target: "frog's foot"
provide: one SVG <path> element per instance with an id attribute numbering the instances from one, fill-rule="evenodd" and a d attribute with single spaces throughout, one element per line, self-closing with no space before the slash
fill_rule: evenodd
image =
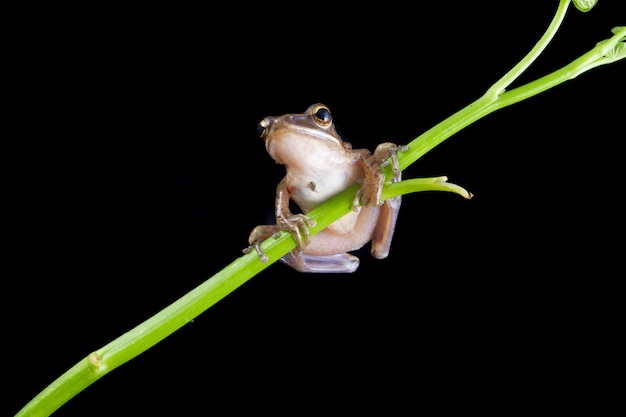
<path id="1" fill-rule="evenodd" d="M 242 251 L 247 254 L 254 249 L 257 253 L 260 259 L 261 263 L 267 262 L 268 258 L 265 254 L 260 247 L 261 243 L 265 240 L 272 236 L 276 237 L 281 230 L 279 226 L 275 225 L 261 225 L 254 228 L 250 234 L 248 240 L 249 246 Z"/>
<path id="2" fill-rule="evenodd" d="M 295 250 L 281 258 L 281 261 L 300 272 L 313 273 L 352 273 L 358 268 L 360 260 L 356 256 L 346 253 L 327 255 L 309 255 Z"/>
<path id="3" fill-rule="evenodd" d="M 280 216 L 277 221 L 279 229 L 285 230 L 291 233 L 296 241 L 298 250 L 303 251 L 307 244 L 310 237 L 309 228 L 316 225 L 316 221 L 303 214 L 292 214 L 286 217 Z"/>
<path id="4" fill-rule="evenodd" d="M 374 153 L 374 157 L 379 163 L 381 167 L 385 167 L 391 163 L 393 176 L 391 182 L 399 182 L 401 179 L 401 169 L 400 171 L 397 155 L 398 152 L 405 152 L 409 149 L 407 145 L 403 145 L 399 146 L 392 143 L 387 142 L 378 145 Z"/>

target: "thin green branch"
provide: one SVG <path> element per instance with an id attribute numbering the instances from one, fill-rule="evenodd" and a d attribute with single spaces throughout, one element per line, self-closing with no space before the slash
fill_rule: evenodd
<path id="1" fill-rule="evenodd" d="M 278 237 L 269 239 L 261 245 L 268 258 L 268 262 L 262 264 L 254 251 L 242 256 L 199 286 L 154 316 L 100 349 L 90 354 L 61 376 L 33 399 L 19 412 L 16 416 L 48 416 L 78 393 L 109 372 L 145 351 L 183 326 L 267 267 L 295 248 L 295 241 L 289 233 L 281 232 Z M 463 128 L 492 112 L 538 94 L 597 66 L 623 59 L 626 55 L 624 44 L 626 28 L 615 28 L 613 37 L 599 44 L 589 52 L 563 68 L 530 83 L 509 91 L 503 91 L 539 54 L 545 45 L 534 48 L 524 60 L 487 91 L 485 95 L 421 135 L 410 143 L 408 151 L 398 155 L 401 169 L 406 168 L 436 146 Z M 352 186 L 308 214 L 318 223 L 311 230 L 311 234 L 318 232 L 350 211 L 357 186 Z M 471 196 L 466 190 L 445 181 L 445 177 L 424 179 L 414 179 L 386 185 L 383 194 L 384 198 L 416 191 L 434 190 L 455 192 L 467 198 Z M 569 1 L 561 0 L 557 14 L 547 33 L 539 43 L 546 43 L 551 39 L 562 19 Z"/>
<path id="2" fill-rule="evenodd" d="M 626 27 L 618 27 L 611 30 L 615 34 L 610 38 L 598 43 L 594 48 L 562 68 L 529 83 L 495 96 L 491 88 L 481 97 L 472 103 L 425 132 L 408 144 L 409 151 L 398 155 L 399 163 L 401 170 L 406 168 L 446 139 L 471 124 L 494 111 L 511 105 L 536 95 L 574 78 L 583 73 L 601 65 L 613 63 L 626 57 L 626 48 L 625 44 L 626 32 Z"/>
<path id="3" fill-rule="evenodd" d="M 573 79 L 581 74 L 599 66 L 610 64 L 622 59 L 626 58 L 626 48 L 625 44 L 626 34 L 626 27 L 613 28 L 614 35 L 610 38 L 597 44 L 594 48 L 564 67 L 538 79 L 512 90 L 505 92 L 492 104 L 493 110 L 503 108 L 536 95 L 565 82 Z"/>
<path id="4" fill-rule="evenodd" d="M 526 56 L 490 88 L 485 95 L 491 97 L 497 97 L 512 83 L 537 59 L 553 38 L 558 30 L 566 14 L 570 0 L 561 0 L 554 17 L 551 22 L 548 28 L 540 39 Z"/>

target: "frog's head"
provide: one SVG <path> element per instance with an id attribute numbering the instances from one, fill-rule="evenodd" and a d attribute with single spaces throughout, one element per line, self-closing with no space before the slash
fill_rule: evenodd
<path id="1" fill-rule="evenodd" d="M 332 119 L 332 114 L 327 106 L 319 103 L 309 106 L 303 114 L 288 114 L 280 116 L 268 116 L 261 121 L 258 126 L 259 136 L 264 140 L 266 148 L 271 157 L 279 163 L 285 163 L 285 159 L 301 158 L 309 159 L 320 157 L 327 154 L 330 150 L 344 149 L 345 144 L 336 132 Z"/>

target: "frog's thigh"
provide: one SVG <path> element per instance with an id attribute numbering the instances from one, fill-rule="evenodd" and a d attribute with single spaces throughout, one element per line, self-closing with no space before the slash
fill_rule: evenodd
<path id="1" fill-rule="evenodd" d="M 351 251 L 359 249 L 371 240 L 373 234 L 376 227 L 381 208 L 377 206 L 365 206 L 357 213 L 352 212 L 310 238 L 309 243 L 304 251 L 305 255 L 312 255 L 316 256 L 337 254 Z"/>

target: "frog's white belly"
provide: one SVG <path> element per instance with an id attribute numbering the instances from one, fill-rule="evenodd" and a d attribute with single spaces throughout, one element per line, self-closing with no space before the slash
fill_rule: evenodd
<path id="1" fill-rule="evenodd" d="M 327 172 L 330 170 L 325 170 L 323 175 L 309 174 L 311 175 L 299 175 L 295 177 L 300 180 L 294 181 L 293 177 L 289 178 L 287 185 L 293 199 L 304 212 L 308 212 L 314 208 L 355 183 L 356 179 L 355 175 L 350 174 L 352 170 L 344 169 L 337 169 L 336 172 Z"/>

